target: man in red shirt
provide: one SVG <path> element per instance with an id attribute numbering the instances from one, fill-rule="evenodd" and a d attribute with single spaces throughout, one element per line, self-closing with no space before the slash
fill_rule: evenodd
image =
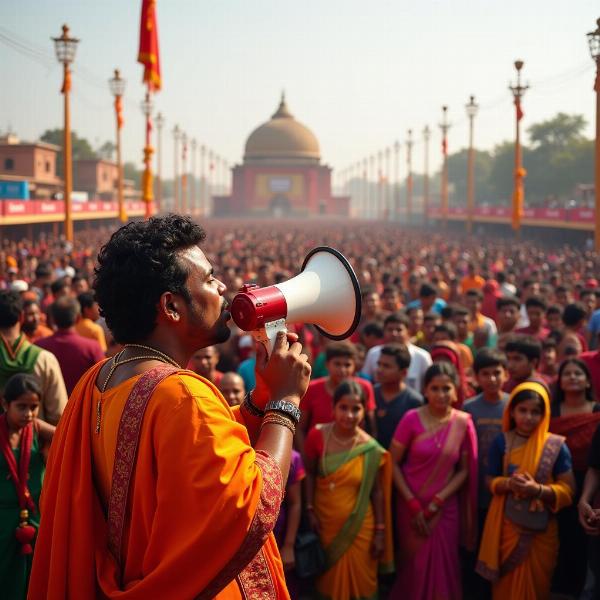
<path id="1" fill-rule="evenodd" d="M 70 395 L 82 375 L 99 361 L 106 357 L 97 341 L 80 336 L 75 330 L 75 326 L 80 316 L 80 306 L 77 300 L 69 296 L 65 296 L 55 301 L 51 306 L 51 314 L 57 330 L 53 335 L 39 340 L 35 344 L 55 355 L 60 365 L 67 392 Z"/>
<path id="2" fill-rule="evenodd" d="M 220 356 L 216 346 L 208 346 L 208 347 L 197 350 L 192 356 L 187 367 L 201 376 L 218 386 L 220 385 L 223 373 L 216 368 L 219 361 Z"/>
<path id="3" fill-rule="evenodd" d="M 537 339 L 541 342 L 549 335 L 550 330 L 544 326 L 545 313 L 547 309 L 547 305 L 545 301 L 539 297 L 532 296 L 526 300 L 525 305 L 527 316 L 529 320 L 529 325 L 516 330 L 516 333 L 528 335 Z"/>
<path id="4" fill-rule="evenodd" d="M 354 376 L 356 368 L 356 350 L 353 344 L 343 341 L 330 343 L 326 349 L 326 365 L 329 375 L 312 381 L 309 385 L 306 393 L 301 403 L 302 416 L 296 432 L 296 447 L 302 454 L 304 450 L 304 439 L 310 429 L 319 423 L 330 423 L 333 419 L 333 394 L 338 385 L 348 379 L 353 379 L 362 387 L 366 397 L 367 427 L 372 435 L 376 435 L 375 426 L 375 404 L 373 388 L 369 381 Z"/>

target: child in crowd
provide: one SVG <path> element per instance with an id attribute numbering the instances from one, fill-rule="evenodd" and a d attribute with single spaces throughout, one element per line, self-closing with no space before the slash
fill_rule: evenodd
<path id="1" fill-rule="evenodd" d="M 302 416 L 296 432 L 296 447 L 302 454 L 304 450 L 304 440 L 310 429 L 319 423 L 330 423 L 333 419 L 333 394 L 335 390 L 343 381 L 354 380 L 361 386 L 365 395 L 366 417 L 366 426 L 370 432 L 376 432 L 375 416 L 375 404 L 372 384 L 362 378 L 354 377 L 356 369 L 356 350 L 353 344 L 346 342 L 330 342 L 326 348 L 326 365 L 328 376 L 312 380 L 301 403 Z"/>
<path id="2" fill-rule="evenodd" d="M 503 390 L 509 394 L 518 384 L 528 380 L 536 380 L 547 385 L 546 381 L 538 371 L 538 367 L 541 359 L 541 343 L 533 337 L 522 334 L 516 334 L 509 339 L 506 343 L 504 349 L 507 359 L 507 366 L 509 377 L 508 381 L 504 385 Z"/>
<path id="3" fill-rule="evenodd" d="M 374 388 L 376 407 L 377 440 L 385 449 L 389 448 L 392 438 L 398 424 L 406 412 L 423 404 L 423 397 L 404 382 L 410 365 L 411 357 L 405 345 L 401 344 L 383 345 L 378 361 L 375 378 L 377 383 Z"/>
<path id="4" fill-rule="evenodd" d="M 0 416 L 0 586 L 2 598 L 9 600 L 24 599 L 26 595 L 36 535 L 40 517 L 38 506 L 45 466 L 45 457 L 56 427 L 37 419 L 41 401 L 41 389 L 36 378 L 28 374 L 19 373 L 12 376 L 7 382 L 2 403 L 5 412 Z"/>
<path id="5" fill-rule="evenodd" d="M 477 572 L 493 583 L 493 600 L 518 599 L 541 599 L 550 597 L 550 586 L 558 552 L 558 532 L 555 513 L 572 503 L 575 484 L 571 464 L 571 456 L 563 438 L 549 433 L 550 413 L 550 401 L 546 387 L 532 380 L 517 385 L 512 392 L 503 416 L 503 432 L 494 441 L 490 449 L 487 481 L 493 498 L 489 508 L 479 552 Z"/>

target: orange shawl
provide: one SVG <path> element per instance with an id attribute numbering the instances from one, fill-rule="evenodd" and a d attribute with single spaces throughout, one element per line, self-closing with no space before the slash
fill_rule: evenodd
<path id="1" fill-rule="evenodd" d="M 101 394 L 94 384 L 102 362 L 88 371 L 76 386 L 57 429 L 49 457 L 41 502 L 42 515 L 28 595 L 30 600 L 77 598 L 115 598 L 130 600 L 155 597 L 168 598 L 242 598 L 242 591 L 251 598 L 259 585 L 265 599 L 288 598 L 280 559 L 272 533 L 283 493 L 281 473 L 272 458 L 252 450 L 245 427 L 241 425 L 213 385 L 189 371 L 180 371 L 162 381 L 153 392 L 143 419 L 127 509 L 122 547 L 124 559 L 122 575 L 107 545 L 106 511 L 118 426 L 124 404 L 137 378 L 133 378 L 102 394 L 102 424 L 100 436 L 95 434 L 96 401 Z M 201 594 L 227 569 L 230 582 L 221 593 Z"/>

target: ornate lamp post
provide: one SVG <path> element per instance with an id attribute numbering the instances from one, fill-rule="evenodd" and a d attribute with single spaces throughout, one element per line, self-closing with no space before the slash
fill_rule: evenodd
<path id="1" fill-rule="evenodd" d="M 442 132 L 442 147 L 443 161 L 441 181 L 441 212 L 444 226 L 447 226 L 448 214 L 448 162 L 447 139 L 447 135 L 450 125 L 447 120 L 447 106 L 442 106 L 442 121 L 439 126 Z"/>
<path id="2" fill-rule="evenodd" d="M 469 147 L 468 154 L 467 177 L 467 229 L 468 233 L 472 233 L 474 216 L 475 198 L 474 165 L 474 146 L 473 142 L 474 138 L 473 134 L 474 130 L 474 119 L 477 114 L 479 107 L 476 103 L 473 94 L 468 104 L 466 104 L 466 110 L 469 121 Z"/>
<path id="3" fill-rule="evenodd" d="M 157 128 L 157 167 L 156 190 L 156 206 L 157 212 L 160 212 L 162 207 L 162 131 L 165 121 L 163 115 L 159 112 L 156 117 L 155 121 Z"/>
<path id="4" fill-rule="evenodd" d="M 523 61 L 517 60 L 514 64 L 517 74 L 517 84 L 509 86 L 514 98 L 515 112 L 516 116 L 515 139 L 515 155 L 514 182 L 512 206 L 512 226 L 515 232 L 519 232 L 524 208 L 524 189 L 523 180 L 526 175 L 526 172 L 522 165 L 522 151 L 520 139 L 520 122 L 524 115 L 521 105 L 521 99 L 530 86 L 521 84 L 521 71 L 524 64 Z"/>
<path id="5" fill-rule="evenodd" d="M 173 210 L 177 212 L 181 212 L 179 193 L 179 141 L 181 138 L 181 131 L 178 125 L 175 126 L 173 130 L 174 144 L 174 172 L 173 183 L 174 203 Z"/>
<path id="6" fill-rule="evenodd" d="M 428 223 L 429 197 L 429 141 L 431 136 L 431 132 L 429 126 L 425 126 L 423 130 L 424 150 L 424 164 L 423 187 L 423 206 L 425 222 Z"/>
<path id="7" fill-rule="evenodd" d="M 391 199 L 392 189 L 390 185 L 391 175 L 391 148 L 387 147 L 385 150 L 385 189 L 384 214 L 384 218 L 388 221 L 391 217 Z"/>
<path id="8" fill-rule="evenodd" d="M 383 179 L 382 166 L 383 152 L 380 150 L 377 154 L 377 197 L 376 218 L 381 220 L 383 209 Z"/>
<path id="9" fill-rule="evenodd" d="M 196 195 L 196 158 L 197 142 L 195 138 L 192 138 L 191 143 L 191 166 L 190 170 L 191 174 L 191 182 L 190 187 L 191 191 L 190 204 L 190 213 L 195 214 L 197 208 Z"/>
<path id="10" fill-rule="evenodd" d="M 187 135 L 184 131 L 181 136 L 182 150 L 182 163 L 181 186 L 181 213 L 185 215 L 188 209 L 187 202 L 187 151 L 188 139 Z"/>
<path id="11" fill-rule="evenodd" d="M 152 214 L 153 189 L 152 182 L 152 174 L 151 163 L 152 155 L 154 151 L 151 145 L 151 137 L 152 125 L 151 118 L 153 110 L 152 96 L 148 90 L 145 95 L 145 99 L 141 103 L 141 110 L 145 117 L 146 127 L 144 154 L 144 170 L 142 180 L 142 198 L 145 203 L 146 209 L 145 215 L 148 219 Z"/>
<path id="12" fill-rule="evenodd" d="M 123 169 L 121 149 L 121 130 L 123 125 L 122 104 L 122 97 L 124 93 L 126 85 L 126 81 L 121 77 L 118 69 L 115 69 L 113 78 L 109 80 L 109 88 L 115 99 L 114 102 L 116 121 L 116 147 L 118 175 L 117 190 L 118 212 L 118 217 L 121 222 L 127 222 L 127 216 L 124 203 L 123 180 Z"/>
<path id="13" fill-rule="evenodd" d="M 205 169 L 206 147 L 205 145 L 201 145 L 200 149 L 201 167 L 201 172 L 200 211 L 200 216 L 206 216 L 206 173 Z"/>
<path id="14" fill-rule="evenodd" d="M 368 218 L 372 219 L 376 218 L 376 184 L 375 161 L 375 156 L 371 155 L 369 158 L 369 162 L 371 178 L 375 181 L 375 188 L 373 188 L 372 182 L 369 187 L 369 203 Z"/>
<path id="15" fill-rule="evenodd" d="M 412 130 L 409 129 L 407 136 L 406 146 L 407 176 L 406 184 L 407 204 L 407 223 L 410 224 L 412 220 L 413 183 L 412 172 L 412 146 L 413 148 Z"/>
<path id="16" fill-rule="evenodd" d="M 596 92 L 596 125 L 595 148 L 595 248 L 596 252 L 600 252 L 600 19 L 598 19 L 596 30 L 587 34 L 588 42 L 591 56 L 596 64 L 596 76 L 594 88 Z"/>
<path id="17" fill-rule="evenodd" d="M 400 190 L 399 167 L 399 155 L 401 146 L 399 141 L 395 141 L 393 148 L 394 150 L 394 174 L 393 197 L 393 208 L 391 212 L 394 220 L 398 220 L 399 216 L 399 200 Z"/>
<path id="18" fill-rule="evenodd" d="M 362 162 L 363 190 L 362 207 L 361 216 L 363 219 L 368 217 L 368 201 L 369 195 L 368 188 L 369 190 L 368 171 L 368 159 L 364 158 Z"/>
<path id="19" fill-rule="evenodd" d="M 64 185 L 63 198 L 65 210 L 64 232 L 65 236 L 68 241 L 73 241 L 73 225 L 71 203 L 72 179 L 72 154 L 71 139 L 70 116 L 69 93 L 71 89 L 71 74 L 70 65 L 74 60 L 77 47 L 79 40 L 75 38 L 70 37 L 68 27 L 65 23 L 62 28 L 62 35 L 57 38 L 53 38 L 57 60 L 63 65 L 63 83 L 61 91 L 64 97 L 64 125 L 63 132 L 64 136 L 63 147 L 64 173 Z"/>

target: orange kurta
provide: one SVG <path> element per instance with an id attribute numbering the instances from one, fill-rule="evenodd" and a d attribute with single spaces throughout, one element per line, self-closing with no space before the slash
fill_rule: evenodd
<path id="1" fill-rule="evenodd" d="M 239 572 L 251 557 L 242 558 L 240 551 L 257 529 L 257 522 L 274 522 L 278 509 L 267 495 L 279 499 L 272 484 L 278 477 L 269 458 L 261 460 L 250 445 L 247 432 L 213 385 L 187 370 L 169 376 L 156 387 L 145 411 L 129 496 L 122 547 L 123 564 L 122 576 L 107 546 L 106 509 L 110 492 L 118 428 L 123 406 L 138 378 L 134 377 L 102 394 L 94 384 L 99 364 L 84 376 L 74 391 L 56 433 L 50 455 L 41 504 L 42 520 L 37 542 L 29 594 L 30 600 L 98 597 L 131 600 L 146 598 L 196 598 L 224 568 L 241 564 Z M 220 600 L 242 598 L 240 584 L 248 595 L 248 586 L 265 585 L 270 599 L 288 598 L 279 554 L 272 533 L 265 537 L 263 526 L 262 549 L 246 569 L 216 596 Z M 102 403 L 101 433 L 95 434 L 97 399 Z"/>

